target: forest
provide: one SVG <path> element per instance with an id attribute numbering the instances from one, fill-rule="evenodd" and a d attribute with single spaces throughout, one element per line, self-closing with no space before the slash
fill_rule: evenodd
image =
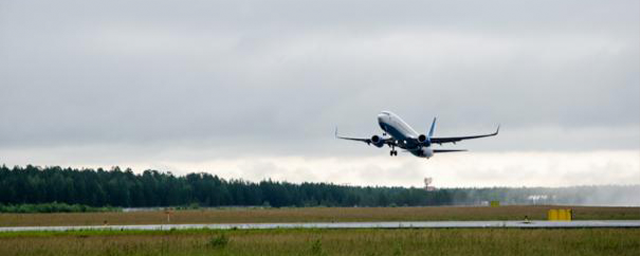
<path id="1" fill-rule="evenodd" d="M 414 187 L 356 186 L 340 185 L 328 183 L 296 183 L 268 180 L 253 182 L 236 179 L 225 179 L 209 173 L 192 173 L 180 176 L 155 170 L 147 170 L 141 173 L 135 173 L 130 169 L 112 168 L 108 170 L 64 168 L 56 166 L 43 167 L 30 165 L 9 167 L 2 165 L 0 169 L 0 206 L 31 204 L 60 203 L 93 207 L 158 207 L 196 205 L 202 207 L 233 206 L 301 207 L 312 206 L 428 206 L 451 205 L 481 205 L 491 201 L 499 201 L 503 204 L 562 204 L 585 205 L 640 205 L 640 185 L 581 186 L 553 188 L 536 187 L 448 188 L 441 188 L 431 191 Z"/>

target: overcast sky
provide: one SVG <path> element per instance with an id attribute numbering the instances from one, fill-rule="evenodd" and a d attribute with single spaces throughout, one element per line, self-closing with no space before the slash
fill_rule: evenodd
<path id="1" fill-rule="evenodd" d="M 640 1 L 357 1 L 351 0 L 329 1 L 150 1 L 54 1 L 0 0 L 0 162 L 10 166 L 28 164 L 107 168 L 118 165 L 139 171 L 152 168 L 177 174 L 205 171 L 225 177 L 257 181 L 270 177 L 278 180 L 381 185 L 421 186 L 423 177 L 432 176 L 436 186 L 551 186 L 640 183 Z M 419 131 L 425 132 L 433 116 L 440 118 L 435 135 L 448 136 L 491 132 L 498 123 L 503 124 L 500 136 L 446 147 L 471 149 L 466 153 L 438 155 L 427 161 L 405 153 L 391 159 L 387 150 L 332 138 L 336 125 L 344 135 L 368 137 L 380 133 L 375 117 L 380 110 L 392 110 Z"/>

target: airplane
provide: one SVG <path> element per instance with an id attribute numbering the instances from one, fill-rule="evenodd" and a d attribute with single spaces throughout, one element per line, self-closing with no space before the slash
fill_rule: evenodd
<path id="1" fill-rule="evenodd" d="M 378 122 L 381 128 L 384 132 L 382 136 L 374 135 L 370 138 L 366 138 L 346 137 L 338 135 L 338 131 L 337 126 L 335 132 L 335 138 L 340 139 L 364 142 L 370 145 L 380 148 L 387 144 L 391 149 L 390 156 L 397 156 L 398 152 L 394 149 L 397 147 L 409 152 L 415 156 L 428 159 L 437 153 L 462 152 L 468 150 L 462 149 L 433 149 L 431 145 L 436 144 L 441 145 L 445 143 L 455 143 L 464 140 L 481 138 L 494 136 L 498 135 L 500 127 L 499 125 L 494 133 L 480 135 L 453 137 L 433 137 L 437 118 L 434 118 L 429 131 L 427 135 L 423 134 L 419 134 L 410 126 L 397 115 L 389 111 L 382 111 L 377 116 Z"/>

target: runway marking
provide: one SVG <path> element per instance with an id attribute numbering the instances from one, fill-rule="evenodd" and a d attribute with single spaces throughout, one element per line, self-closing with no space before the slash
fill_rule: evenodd
<path id="1" fill-rule="evenodd" d="M 532 221 L 528 222 L 520 221 L 418 221 L 396 222 L 319 222 L 297 223 L 247 223 L 225 224 L 182 224 L 150 225 L 112 225 L 106 226 L 102 225 L 88 226 L 42 226 L 20 227 L 0 227 L 0 232 L 41 231 L 60 231 L 83 230 L 161 230 L 184 229 L 216 229 L 220 230 L 237 229 L 295 229 L 299 228 L 308 229 L 363 229 L 367 228 L 390 229 L 419 228 L 640 228 L 640 220 L 585 220 L 583 221 Z"/>

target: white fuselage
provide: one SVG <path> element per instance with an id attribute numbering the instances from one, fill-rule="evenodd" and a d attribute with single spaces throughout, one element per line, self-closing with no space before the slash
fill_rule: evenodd
<path id="1" fill-rule="evenodd" d="M 419 135 L 414 129 L 405 122 L 397 115 L 389 111 L 382 111 L 378 116 L 378 122 L 382 130 L 386 132 L 390 136 L 397 141 L 398 146 L 410 152 L 415 156 L 429 158 L 433 155 L 433 151 L 430 145 L 426 146 L 424 145 L 420 145 L 415 142 Z"/>

